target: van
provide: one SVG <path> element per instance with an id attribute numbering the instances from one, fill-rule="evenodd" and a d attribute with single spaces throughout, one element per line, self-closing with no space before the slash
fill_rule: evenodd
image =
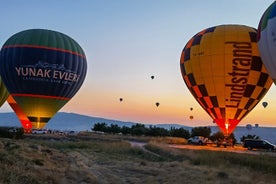
<path id="1" fill-rule="evenodd" d="M 257 149 L 264 149 L 272 151 L 272 150 L 276 150 L 276 146 L 268 141 L 267 140 L 257 139 L 245 139 L 243 145 L 243 147 L 247 148 L 248 150 Z"/>

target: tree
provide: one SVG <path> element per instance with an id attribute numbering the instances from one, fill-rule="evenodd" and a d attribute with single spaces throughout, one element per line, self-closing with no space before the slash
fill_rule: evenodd
<path id="1" fill-rule="evenodd" d="M 173 127 L 173 128 L 170 129 L 170 135 L 174 137 L 181 137 L 187 139 L 191 136 L 190 135 L 189 131 L 184 129 L 185 128 L 181 128 L 177 129 Z"/>
<path id="2" fill-rule="evenodd" d="M 196 136 L 202 136 L 208 138 L 210 137 L 211 131 L 210 127 L 194 127 L 191 131 L 191 137 Z"/>
<path id="3" fill-rule="evenodd" d="M 224 134 L 220 131 L 219 131 L 215 133 L 211 136 L 210 135 L 210 139 L 213 141 L 222 140 L 224 139 Z"/>
<path id="4" fill-rule="evenodd" d="M 107 132 L 110 133 L 115 133 L 113 134 L 117 133 L 120 133 L 121 132 L 121 128 L 116 124 L 112 124 L 108 127 L 107 128 Z"/>
<path id="5" fill-rule="evenodd" d="M 126 126 L 123 126 L 121 129 L 122 134 L 127 135 L 127 134 L 131 134 L 131 128 Z"/>
<path id="6" fill-rule="evenodd" d="M 169 135 L 169 131 L 167 129 L 154 126 L 149 126 L 151 127 L 147 128 L 146 135 L 149 136 L 167 136 Z"/>
<path id="7" fill-rule="evenodd" d="M 248 134 L 247 136 L 243 136 L 240 138 L 241 142 L 244 142 L 245 139 L 260 139 L 260 137 L 255 135 L 252 135 Z"/>
<path id="8" fill-rule="evenodd" d="M 137 123 L 138 124 L 132 125 L 131 130 L 131 134 L 134 135 L 145 135 L 145 134 L 147 130 L 145 126 L 145 125 Z"/>
<path id="9" fill-rule="evenodd" d="M 94 124 L 94 126 L 92 130 L 95 131 L 97 131 L 106 132 L 107 128 L 107 124 L 105 123 L 98 123 Z"/>

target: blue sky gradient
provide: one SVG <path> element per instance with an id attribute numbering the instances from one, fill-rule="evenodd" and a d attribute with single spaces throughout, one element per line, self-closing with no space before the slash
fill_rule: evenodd
<path id="1" fill-rule="evenodd" d="M 227 0 L 213 1 L 191 0 L 94 0 L 49 0 L 45 1 L 29 0 L 13 0 L 5 1 L 1 0 L 0 5 L 1 26 L 0 39 L 1 46 L 12 35 L 25 29 L 38 28 L 50 29 L 64 33 L 75 39 L 82 47 L 86 54 L 88 62 L 88 71 L 86 79 L 82 87 L 69 103 L 64 106 L 60 111 L 73 112 L 87 115 L 126 121 L 134 121 L 144 123 L 176 123 L 193 126 L 200 125 L 213 125 L 212 120 L 197 103 L 188 90 L 182 79 L 179 64 L 180 55 L 183 48 L 189 39 L 198 32 L 206 28 L 222 24 L 242 24 L 257 28 L 260 19 L 263 13 L 274 0 Z M 241 125 L 258 123 L 264 126 L 276 126 L 275 119 L 272 115 L 276 112 L 276 105 L 275 86 L 273 85 L 263 101 L 268 101 L 269 105 L 264 109 L 260 103 L 255 108 L 241 123 Z M 8 112 L 12 111 L 8 104 L 1 106 L 0 112 Z M 151 80 L 150 75 L 155 75 L 155 79 Z M 159 107 L 154 106 L 156 102 L 160 103 Z M 193 120 L 188 119 L 190 115 L 194 116 Z M 118 101 L 122 96 L 123 102 Z M 190 111 L 191 106 L 194 110 Z"/>

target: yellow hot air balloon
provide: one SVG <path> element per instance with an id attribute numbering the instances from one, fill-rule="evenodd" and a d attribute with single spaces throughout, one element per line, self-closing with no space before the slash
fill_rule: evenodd
<path id="1" fill-rule="evenodd" d="M 260 101 L 269 89 L 272 83 L 272 81 L 265 68 L 260 57 L 257 44 L 257 34 L 256 29 L 243 25 L 221 25 L 205 29 L 198 33 L 188 41 L 181 54 L 180 65 L 183 78 L 188 88 L 197 101 L 216 123 L 226 136 L 233 132 L 237 125 Z"/>

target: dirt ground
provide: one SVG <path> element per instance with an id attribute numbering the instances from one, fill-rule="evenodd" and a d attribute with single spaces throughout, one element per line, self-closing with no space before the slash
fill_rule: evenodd
<path id="1" fill-rule="evenodd" d="M 276 151 L 272 152 L 264 150 L 249 150 L 246 148 L 242 147 L 242 145 L 236 145 L 232 147 L 218 147 L 214 144 L 206 145 L 192 145 L 186 144 L 188 145 L 169 145 L 169 147 L 177 148 L 182 149 L 186 149 L 203 150 L 220 151 L 224 151 L 231 152 L 247 154 L 254 154 L 256 155 L 267 154 L 271 155 L 276 156 Z"/>
<path id="2" fill-rule="evenodd" d="M 244 155 L 234 154 L 207 154 L 203 152 L 197 152 L 193 150 L 233 151 L 232 152 L 255 154 L 273 154 L 276 156 L 276 152 L 254 151 L 250 151 L 240 146 L 230 147 L 217 147 L 214 145 L 203 146 L 195 145 L 174 145 L 148 141 L 143 138 L 138 138 L 106 134 L 100 135 L 90 134 L 69 136 L 63 135 L 30 135 L 18 140 L 14 139 L 0 139 L 0 183 L 11 183 L 24 184 L 29 183 L 46 184 L 72 184 L 77 183 L 88 184 L 92 183 L 107 184 L 112 183 L 155 184 L 164 183 L 168 184 L 172 183 L 176 184 L 180 183 L 229 184 L 243 183 L 247 184 L 256 183 L 276 183 L 275 175 L 271 171 L 265 172 L 275 161 L 276 157 L 270 158 L 256 156 L 256 164 L 255 161 L 255 155 L 245 156 L 253 158 L 253 166 L 265 160 L 268 165 L 262 164 L 260 169 L 254 169 L 248 165 L 231 163 L 234 161 L 240 162 L 240 158 L 245 159 Z"/>

